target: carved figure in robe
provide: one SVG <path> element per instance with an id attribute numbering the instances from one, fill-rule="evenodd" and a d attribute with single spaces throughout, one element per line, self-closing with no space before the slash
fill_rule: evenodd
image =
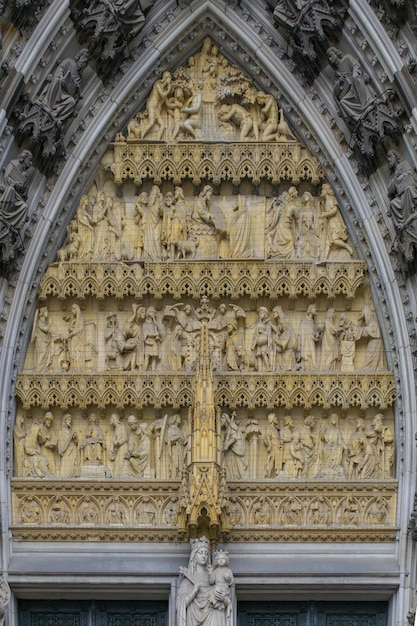
<path id="1" fill-rule="evenodd" d="M 217 80 L 220 61 L 218 48 L 215 44 L 211 48 L 209 55 L 204 66 L 202 67 L 203 81 L 202 81 L 205 86 L 209 86 L 211 90 L 215 89 L 217 85 Z"/>
<path id="2" fill-rule="evenodd" d="M 243 516 L 242 509 L 234 497 L 230 497 L 229 502 L 229 510 L 230 522 L 231 526 L 242 526 L 242 518 Z"/>
<path id="3" fill-rule="evenodd" d="M 294 435 L 294 423 L 291 415 L 285 415 L 284 420 L 284 426 L 282 426 L 280 434 L 281 435 L 282 449 L 282 460 L 284 468 L 283 470 L 285 473 L 285 464 L 287 461 L 291 461 L 291 443 L 293 439 Z"/>
<path id="4" fill-rule="evenodd" d="M 140 503 L 136 512 L 136 520 L 138 524 L 150 526 L 154 526 L 155 524 L 156 511 L 154 505 L 149 497 L 150 496 L 143 496 L 142 500 Z"/>
<path id="5" fill-rule="evenodd" d="M 233 413 L 229 416 L 227 413 L 223 413 L 221 419 L 221 423 L 225 431 L 222 448 L 222 461 L 226 470 L 228 479 L 232 480 L 244 478 L 247 467 L 247 460 L 246 443 L 244 435 L 240 427 L 235 421 L 235 417 Z"/>
<path id="6" fill-rule="evenodd" d="M 181 428 L 181 417 L 178 413 L 168 419 L 168 425 L 166 437 L 167 439 L 168 465 L 170 474 L 170 478 L 180 478 L 185 460 L 187 450 L 188 440 L 187 436 L 183 432 Z"/>
<path id="7" fill-rule="evenodd" d="M 186 357 L 184 360 L 185 369 L 189 371 L 195 366 L 197 355 L 197 346 L 196 341 L 198 332 L 201 328 L 201 322 L 198 320 L 195 309 L 188 304 L 184 305 L 181 303 L 172 307 L 175 312 L 176 317 L 181 330 L 177 327 L 175 332 L 181 344 L 181 353 Z"/>
<path id="8" fill-rule="evenodd" d="M 98 417 L 96 413 L 93 412 L 88 415 L 88 423 L 85 432 L 85 438 L 80 447 L 81 447 L 84 453 L 84 461 L 90 462 L 96 464 L 103 464 L 103 459 L 105 446 L 104 435 L 102 430 L 98 422 Z"/>
<path id="9" fill-rule="evenodd" d="M 1 178 L 0 187 L 0 247 L 1 259 L 7 262 L 13 258 L 15 253 L 14 250 L 15 245 L 20 242 L 20 235 L 27 220 L 27 214 L 28 210 L 27 199 L 28 189 L 30 178 L 30 172 L 32 164 L 32 153 L 27 150 L 21 152 L 17 159 L 11 160 L 6 167 Z"/>
<path id="10" fill-rule="evenodd" d="M 127 516 L 125 507 L 120 500 L 120 496 L 113 496 L 106 510 L 105 515 L 105 523 L 112 525 L 125 525 L 127 520 Z"/>
<path id="11" fill-rule="evenodd" d="M 255 502 L 253 506 L 253 523 L 256 525 L 271 525 L 271 510 L 270 506 L 268 502 L 264 496 L 260 496 Z"/>
<path id="12" fill-rule="evenodd" d="M 143 346 L 139 346 L 138 341 L 141 335 L 127 336 L 119 326 L 117 316 L 114 312 L 110 312 L 107 316 L 107 325 L 104 332 L 104 336 L 106 344 L 106 364 L 108 369 L 123 370 L 134 370 L 136 363 L 136 358 L 137 352 L 141 353 Z"/>
<path id="13" fill-rule="evenodd" d="M 238 329 L 237 322 L 232 320 L 227 327 L 227 333 L 223 340 L 221 347 L 222 352 L 225 354 L 225 364 L 227 369 L 234 371 L 240 371 L 244 366 L 246 361 L 246 357 L 243 337 L 241 333 Z"/>
<path id="14" fill-rule="evenodd" d="M 261 92 L 258 92 L 256 100 L 261 107 L 260 113 L 261 117 L 261 121 L 260 128 L 261 132 L 260 136 L 260 140 L 265 142 L 276 141 L 278 128 L 278 106 L 276 100 L 272 95 Z"/>
<path id="15" fill-rule="evenodd" d="M 41 510 L 37 502 L 32 496 L 28 496 L 25 500 L 22 505 L 21 511 L 21 515 L 22 523 L 27 524 L 39 524 L 41 521 Z"/>
<path id="16" fill-rule="evenodd" d="M 326 316 L 324 321 L 321 348 L 321 358 L 320 365 L 322 370 L 331 371 L 337 371 L 340 358 L 340 351 L 339 338 L 341 330 L 340 326 L 334 322 L 335 310 L 333 307 L 329 307 L 326 312 Z"/>
<path id="17" fill-rule="evenodd" d="M 112 0 L 112 11 L 117 17 L 126 33 L 129 40 L 136 36 L 142 29 L 145 18 L 143 11 L 153 4 L 151 0 Z"/>
<path id="18" fill-rule="evenodd" d="M 271 323 L 267 309 L 264 307 L 260 307 L 258 311 L 258 318 L 255 327 L 255 331 L 253 336 L 251 348 L 255 355 L 257 370 L 260 371 L 270 371 L 272 366 L 273 350 L 272 328 Z"/>
<path id="19" fill-rule="evenodd" d="M 315 424 L 314 416 L 309 415 L 304 418 L 303 423 L 298 430 L 298 440 L 300 444 L 300 448 L 302 452 L 303 464 L 300 474 L 303 477 L 309 477 L 317 460 L 317 437 L 313 432 Z"/>
<path id="20" fill-rule="evenodd" d="M 60 470 L 59 474 L 61 478 L 72 478 L 80 475 L 79 456 L 79 441 L 77 432 L 72 428 L 72 418 L 71 414 L 67 413 L 63 416 L 62 425 L 58 433 L 58 452 L 60 456 Z"/>
<path id="21" fill-rule="evenodd" d="M 275 413 L 270 413 L 267 417 L 268 424 L 266 428 L 263 440 L 268 456 L 265 471 L 265 477 L 270 478 L 275 478 L 281 472 L 283 463 L 283 448 L 279 430 L 278 420 Z"/>
<path id="22" fill-rule="evenodd" d="M 350 437 L 347 448 L 348 464 L 348 479 L 356 479 L 360 477 L 365 460 L 365 456 L 367 445 L 367 438 L 365 434 L 365 424 L 363 419 L 358 418 L 356 421 L 356 429 Z"/>
<path id="23" fill-rule="evenodd" d="M 178 497 L 175 495 L 171 495 L 169 501 L 164 512 L 164 520 L 167 525 L 171 526 L 175 526 L 176 522 L 178 507 Z"/>
<path id="24" fill-rule="evenodd" d="M 351 320 L 347 320 L 346 316 L 343 312 L 340 317 L 339 324 L 341 330 L 340 335 L 340 352 L 341 372 L 354 372 L 354 362 L 356 351 L 356 341 L 360 336 L 360 332 L 358 328 Z"/>
<path id="25" fill-rule="evenodd" d="M 317 232 L 318 225 L 316 219 L 316 213 L 312 194 L 308 192 L 304 192 L 302 196 L 302 208 L 300 209 L 299 230 L 299 236 L 296 253 L 297 258 L 303 260 L 318 260 L 320 255 L 320 238 Z"/>
<path id="26" fill-rule="evenodd" d="M 91 259 L 93 248 L 93 236 L 94 232 L 93 223 L 93 218 L 90 212 L 90 197 L 87 195 L 83 195 L 80 200 L 76 216 L 78 233 L 80 240 L 80 244 L 78 250 L 78 259 L 82 260 Z"/>
<path id="27" fill-rule="evenodd" d="M 227 624 L 230 624 L 232 612 L 231 587 L 234 579 L 231 569 L 229 568 L 230 560 L 228 552 L 221 550 L 216 550 L 214 554 L 214 562 L 215 568 L 209 574 L 209 580 L 210 584 L 214 584 L 214 588 L 209 600 L 212 607 L 216 609 L 224 610 L 226 613 Z M 221 600 L 217 599 L 221 596 Z"/>
<path id="28" fill-rule="evenodd" d="M 235 205 L 231 214 L 227 231 L 229 239 L 229 256 L 232 258 L 250 258 L 255 256 L 253 244 L 252 219 L 247 207 L 244 196 L 238 196 Z"/>
<path id="29" fill-rule="evenodd" d="M 164 204 L 164 213 L 162 229 L 162 243 L 166 244 L 168 258 L 172 260 L 176 258 L 176 254 L 179 242 L 186 240 L 185 223 L 184 203 L 180 200 L 176 203 L 174 194 L 170 193 L 166 193 Z M 181 197 L 177 190 L 177 198 Z"/>
<path id="30" fill-rule="evenodd" d="M 343 54 L 338 48 L 330 47 L 327 51 L 327 57 L 330 64 L 335 70 L 335 83 L 333 89 L 334 96 L 339 106 L 343 118 L 350 124 L 355 124 L 360 121 L 365 113 L 373 106 L 376 96 L 369 84 L 367 75 L 363 73 L 361 65 L 358 59 L 349 54 Z"/>
<path id="31" fill-rule="evenodd" d="M 390 429 L 383 424 L 384 416 L 381 414 L 377 414 L 372 421 L 371 425 L 366 431 L 367 444 L 365 454 L 365 458 L 360 473 L 360 478 L 390 478 L 392 470 L 394 454 L 394 438 Z"/>
<path id="32" fill-rule="evenodd" d="M 212 225 L 213 221 L 213 217 L 210 211 L 210 203 L 213 192 L 211 185 L 206 185 L 200 193 L 196 202 L 193 208 L 192 215 L 192 220 L 197 223 L 201 225 Z"/>
<path id="33" fill-rule="evenodd" d="M 158 130 L 157 139 L 162 140 L 166 126 L 162 116 L 162 110 L 171 89 L 171 76 L 170 72 L 164 72 L 161 78 L 155 82 L 146 105 L 146 109 L 148 120 L 142 134 L 142 139 L 145 139 L 146 135 L 156 126 Z"/>
<path id="34" fill-rule="evenodd" d="M 221 122 L 231 122 L 237 126 L 239 130 L 239 141 L 243 142 L 249 139 L 258 139 L 258 128 L 250 112 L 240 104 L 235 103 L 230 105 L 222 104 L 218 112 L 218 117 Z"/>
<path id="35" fill-rule="evenodd" d="M 73 304 L 71 307 L 71 319 L 68 330 L 67 343 L 68 356 L 70 363 L 71 370 L 84 369 L 86 359 L 85 328 L 84 321 L 79 304 Z"/>
<path id="36" fill-rule="evenodd" d="M 47 411 L 44 416 L 43 421 L 38 432 L 38 441 L 41 447 L 41 450 L 47 461 L 49 472 L 52 476 L 57 476 L 57 470 L 56 466 L 57 456 L 57 438 L 53 429 L 53 414 L 49 411 Z"/>
<path id="37" fill-rule="evenodd" d="M 281 518 L 281 524 L 285 525 L 294 526 L 301 526 L 301 516 L 302 506 L 300 502 L 297 498 L 291 497 L 285 500 L 282 507 Z"/>
<path id="38" fill-rule="evenodd" d="M 105 217 L 107 222 L 108 240 L 108 259 L 125 260 L 130 260 L 133 256 L 133 249 L 131 256 L 128 249 L 130 243 L 122 237 L 122 229 L 120 220 L 121 214 L 121 210 L 120 203 L 111 197 L 106 198 L 106 204 Z"/>
<path id="39" fill-rule="evenodd" d="M 92 216 L 91 220 L 94 228 L 93 237 L 93 250 L 92 257 L 96 260 L 104 260 L 109 259 L 110 252 L 109 243 L 109 230 L 107 218 L 108 203 L 106 201 L 105 193 L 101 191 L 96 194 L 96 197 L 92 207 Z"/>
<path id="40" fill-rule="evenodd" d="M 208 539 L 202 537 L 197 539 L 191 539 L 191 552 L 188 568 L 181 567 L 179 572 L 182 577 L 179 588 L 176 607 L 177 611 L 177 624 L 184 626 L 226 626 L 230 626 L 225 607 L 226 597 L 223 591 L 215 590 L 215 583 L 209 581 L 212 574 L 210 563 L 210 545 Z"/>
<path id="41" fill-rule="evenodd" d="M 316 478 L 325 480 L 332 479 L 345 479 L 345 471 L 343 466 L 344 454 L 346 447 L 338 422 L 338 416 L 335 414 L 330 414 L 328 425 L 321 431 L 321 453 L 319 457 L 320 466 Z"/>
<path id="42" fill-rule="evenodd" d="M 385 498 L 379 495 L 369 507 L 367 513 L 368 519 L 368 523 L 373 524 L 382 524 L 386 523 L 389 513 L 389 507 L 387 502 Z"/>
<path id="43" fill-rule="evenodd" d="M 36 310 L 31 337 L 31 341 L 34 345 L 35 361 L 35 369 L 39 371 L 51 369 L 53 364 L 54 348 L 54 337 L 51 331 L 52 324 L 49 318 L 49 312 L 47 306 L 43 306 Z"/>
<path id="44" fill-rule="evenodd" d="M 70 513 L 68 508 L 65 502 L 61 496 L 57 496 L 52 504 L 50 512 L 50 522 L 57 524 L 68 524 L 70 520 Z"/>
<path id="45" fill-rule="evenodd" d="M 268 258 L 292 259 L 295 258 L 295 248 L 297 240 L 298 232 L 299 210 L 297 200 L 298 194 L 296 187 L 291 187 L 288 191 L 273 199 L 267 211 L 267 231 L 266 235 L 268 244 Z"/>
<path id="46" fill-rule="evenodd" d="M 127 319 L 123 330 L 123 334 L 127 345 L 125 345 L 125 351 L 136 343 L 136 349 L 131 351 L 128 353 L 130 361 L 130 369 L 143 369 L 143 324 L 146 317 L 146 308 L 138 304 L 134 303 L 132 307 L 133 314 Z"/>
<path id="47" fill-rule="evenodd" d="M 320 496 L 311 503 L 310 507 L 309 512 L 311 523 L 319 525 L 323 525 L 328 526 L 331 522 L 332 516 L 330 507 L 322 496 Z"/>
<path id="48" fill-rule="evenodd" d="M 39 103 L 45 111 L 47 111 L 56 122 L 61 124 L 72 115 L 81 94 L 81 82 L 84 71 L 88 64 L 90 56 L 88 50 L 82 48 L 73 59 L 68 58 L 62 61 L 49 81 L 39 98 Z"/>
<path id="49" fill-rule="evenodd" d="M 291 416 L 284 416 L 284 425 L 281 430 L 281 438 L 283 446 L 283 476 L 290 478 L 298 478 L 304 469 L 305 463 L 305 457 L 299 435 L 298 431 L 294 431 L 294 424 Z"/>
<path id="50" fill-rule="evenodd" d="M 156 320 L 156 310 L 151 305 L 146 311 L 145 319 L 142 326 L 143 338 L 144 369 L 155 371 L 157 368 L 158 363 L 160 359 L 160 344 L 162 340 L 162 335 Z"/>
<path id="51" fill-rule="evenodd" d="M 358 319 L 358 333 L 360 338 L 369 338 L 365 358 L 362 367 L 363 369 L 375 372 L 384 369 L 385 362 L 384 359 L 384 353 L 382 340 L 379 325 L 375 313 L 369 305 L 364 305 L 360 316 Z"/>
<path id="52" fill-rule="evenodd" d="M 274 369 L 281 371 L 294 371 L 299 368 L 296 358 L 297 347 L 298 347 L 296 334 L 293 329 L 287 316 L 283 315 L 281 307 L 274 307 L 272 313 L 274 321 L 273 326 L 273 338 L 275 350 L 275 360 Z"/>
<path id="53" fill-rule="evenodd" d="M 342 218 L 339 209 L 335 196 L 330 186 L 327 183 L 322 185 L 322 188 L 320 196 L 323 200 L 322 210 L 320 217 L 323 223 L 324 239 L 324 243 L 322 255 L 323 259 L 328 259 L 332 248 L 345 249 L 351 257 L 354 251 L 347 242 L 348 238 L 347 232 Z"/>
<path id="54" fill-rule="evenodd" d="M 341 509 L 340 517 L 340 521 L 342 524 L 349 525 L 358 526 L 360 519 L 360 513 L 359 504 L 356 498 L 352 497 L 348 497 L 343 501 Z"/>
<path id="55" fill-rule="evenodd" d="M 48 462 L 45 456 L 41 450 L 39 438 L 39 433 L 41 426 L 34 422 L 26 431 L 24 445 L 24 451 L 23 472 L 24 476 L 36 478 L 41 478 L 50 477 L 51 473 L 49 469 Z"/>
<path id="56" fill-rule="evenodd" d="M 162 194 L 158 186 L 154 185 L 150 192 L 147 206 L 143 216 L 144 238 L 144 259 L 150 261 L 160 261 L 162 258 L 161 233 L 162 229 L 162 221 L 163 213 Z"/>
<path id="57" fill-rule="evenodd" d="M 417 214 L 417 174 L 415 170 L 408 161 L 402 159 L 400 154 L 395 150 L 390 150 L 387 154 L 387 159 L 391 177 L 388 187 L 388 196 L 390 200 L 390 205 L 389 216 L 391 216 L 396 230 L 396 239 L 394 243 L 393 249 L 398 249 L 403 255 L 408 263 L 413 260 L 417 243 L 417 228 L 416 224 Z"/>
<path id="58" fill-rule="evenodd" d="M 114 478 L 119 478 L 124 476 L 126 471 L 126 459 L 128 452 L 128 436 L 126 427 L 122 422 L 120 417 L 117 413 L 113 413 L 110 418 L 110 425 L 114 428 L 109 447 L 109 458 L 113 463 L 113 467 L 112 474 Z"/>
<path id="59" fill-rule="evenodd" d="M 212 202 L 213 189 L 210 185 L 206 185 L 200 193 L 193 206 L 188 222 L 189 237 L 198 244 L 194 258 L 213 258 L 218 257 L 220 240 L 225 237 L 227 226 L 224 215 L 220 206 Z"/>
<path id="60" fill-rule="evenodd" d="M 14 457 L 15 475 L 19 477 L 24 475 L 24 464 L 25 454 L 24 450 L 26 433 L 25 422 L 25 416 L 21 414 L 17 416 L 16 421 L 13 432 L 14 450 Z"/>
<path id="61" fill-rule="evenodd" d="M 128 438 L 128 450 L 126 456 L 127 462 L 127 475 L 135 477 L 148 477 L 150 474 L 150 460 L 151 448 L 150 439 L 146 431 L 147 425 L 143 423 L 140 425 L 136 417 L 132 415 L 128 417 L 128 424 L 130 431 Z"/>
<path id="62" fill-rule="evenodd" d="M 92 500 L 90 495 L 86 495 L 80 505 L 78 509 L 78 517 L 80 524 L 93 525 L 97 524 L 99 519 L 99 511 L 97 506 Z"/>
<path id="63" fill-rule="evenodd" d="M 317 369 L 316 350 L 316 344 L 320 338 L 321 334 L 315 320 L 317 312 L 316 305 L 313 303 L 308 306 L 306 314 L 303 320 L 301 321 L 298 334 L 298 347 L 300 355 L 301 368 L 305 371 L 311 371 Z"/>

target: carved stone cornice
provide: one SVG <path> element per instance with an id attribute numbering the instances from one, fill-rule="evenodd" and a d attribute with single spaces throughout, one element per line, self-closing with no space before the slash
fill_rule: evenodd
<path id="1" fill-rule="evenodd" d="M 119 299 L 132 296 L 139 299 L 148 294 L 160 300 L 165 294 L 177 299 L 187 296 L 198 299 L 203 295 L 216 299 L 226 297 L 236 299 L 246 294 L 252 299 L 267 296 L 273 299 L 283 296 L 293 299 L 300 297 L 314 298 L 321 295 L 331 298 L 341 294 L 351 301 L 355 296 L 357 289 L 363 285 L 366 267 L 363 261 L 338 262 L 333 260 L 317 264 L 294 261 L 255 261 L 249 264 L 243 261 L 218 261 L 214 262 L 189 261 L 169 263 L 85 263 L 67 262 L 51 264 L 39 285 L 39 298 L 42 302 L 51 296 L 63 301 L 67 298 L 82 300 L 92 295 L 100 300 L 110 296 Z"/>
<path id="2" fill-rule="evenodd" d="M 397 484 L 396 480 L 327 483 L 318 481 L 305 482 L 269 480 L 249 483 L 229 482 L 230 534 L 227 540 L 236 542 L 249 541 L 358 542 L 393 541 L 396 533 L 395 518 Z M 187 540 L 184 533 L 177 529 L 174 513 L 178 505 L 179 481 L 141 481 L 121 482 L 113 480 L 98 483 L 70 480 L 65 481 L 13 479 L 13 535 L 16 540 L 81 541 L 147 541 L 151 542 Z"/>
<path id="3" fill-rule="evenodd" d="M 317 185 L 323 178 L 323 172 L 317 160 L 303 147 L 296 141 L 279 141 L 272 143 L 249 142 L 243 143 L 182 143 L 167 145 L 163 142 L 152 143 L 126 140 L 113 143 L 113 161 L 109 166 L 114 176 L 114 183 L 119 186 L 130 179 L 138 186 L 145 180 L 151 177 L 157 185 L 164 180 L 172 180 L 177 186 L 185 179 L 190 179 L 197 186 L 207 179 L 217 185 L 223 180 L 230 180 L 236 186 L 244 179 L 250 179 L 256 186 L 263 180 L 269 180 L 274 184 L 290 179 L 294 185 L 303 180 L 308 180 Z"/>
<path id="4" fill-rule="evenodd" d="M 260 373 L 246 372 L 238 377 L 232 373 L 218 373 L 213 376 L 215 405 L 228 407 L 246 406 L 250 409 L 257 407 L 274 407 L 283 406 L 289 409 L 296 406 L 329 408 L 335 406 L 343 408 L 356 407 L 363 409 L 377 407 L 382 409 L 393 405 L 396 397 L 395 377 L 389 372 L 345 374 L 325 373 Z M 26 410 L 36 406 L 46 408 L 57 406 L 62 408 L 77 407 L 84 409 L 90 405 L 103 409 L 108 406 L 141 408 L 148 405 L 158 408 L 170 405 L 175 408 L 192 405 L 195 398 L 194 384 L 195 378 L 193 374 L 174 374 L 167 372 L 140 374 L 136 372 L 118 372 L 70 374 L 66 373 L 42 374 L 34 372 L 19 374 L 16 386 L 16 394 Z"/>

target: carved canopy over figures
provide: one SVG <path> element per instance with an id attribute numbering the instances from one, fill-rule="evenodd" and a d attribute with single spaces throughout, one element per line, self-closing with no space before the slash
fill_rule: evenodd
<path id="1" fill-rule="evenodd" d="M 395 531 L 395 449 L 393 407 L 396 385 L 386 360 L 383 339 L 365 275 L 365 264 L 358 260 L 332 187 L 325 181 L 317 161 L 295 139 L 274 96 L 258 91 L 239 69 L 228 62 L 209 38 L 185 66 L 163 74 L 153 85 L 144 111 L 139 113 L 108 149 L 93 186 L 82 196 L 57 257 L 43 278 L 24 367 L 17 380 L 18 414 L 15 426 L 14 531 L 18 538 L 68 538 L 67 527 L 81 539 L 156 540 L 175 540 L 206 534 L 212 542 L 228 536 L 230 540 L 293 540 L 295 531 L 307 540 L 387 540 Z M 399 213 L 399 190 L 393 186 L 392 211 Z M 226 604 L 216 610 L 227 618 Z"/>

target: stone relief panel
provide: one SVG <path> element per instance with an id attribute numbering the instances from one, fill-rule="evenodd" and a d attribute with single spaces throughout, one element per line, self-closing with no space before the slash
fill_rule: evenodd
<path id="1" fill-rule="evenodd" d="M 216 372 L 289 372 L 330 372 L 353 373 L 359 370 L 374 373 L 387 371 L 381 332 L 373 307 L 359 299 L 347 310 L 333 306 L 319 310 L 326 302 L 321 300 L 311 304 L 298 303 L 285 310 L 281 305 L 259 306 L 255 311 L 253 306 L 242 307 L 232 301 L 224 300 L 210 310 L 209 332 L 213 365 Z M 30 343 L 23 372 L 33 371 L 41 373 L 54 372 L 179 372 L 192 374 L 196 367 L 201 326 L 197 307 L 187 301 L 162 305 L 158 301 L 148 306 L 127 300 L 123 310 L 103 310 L 103 303 L 83 302 L 84 312 L 78 303 L 70 304 L 65 312 L 54 303 L 40 306 L 36 311 Z"/>
<path id="2" fill-rule="evenodd" d="M 228 480 L 261 479 L 284 481 L 288 479 L 331 480 L 390 479 L 394 476 L 395 454 L 392 412 L 376 413 L 369 410 L 364 414 L 356 409 L 335 412 L 325 415 L 315 407 L 309 415 L 303 416 L 300 410 L 285 414 L 281 410 L 269 413 L 258 408 L 249 418 L 243 408 L 236 411 L 220 411 L 219 453 Z M 190 421 L 186 411 L 162 413 L 151 408 L 140 413 L 70 412 L 59 410 L 42 412 L 36 410 L 31 414 L 20 413 L 14 432 L 15 458 L 15 476 L 33 479 L 54 478 L 78 479 L 89 478 L 134 480 L 147 479 L 180 480 L 189 450 Z"/>
<path id="3" fill-rule="evenodd" d="M 364 262 L 358 259 L 331 186 L 325 182 L 318 163 L 295 139 L 275 98 L 260 91 L 207 40 L 186 65 L 156 80 L 145 107 L 110 146 L 92 187 L 81 198 L 64 240 L 39 287 L 39 298 L 23 369 L 17 379 L 17 414 L 14 431 L 13 516 L 15 537 L 23 540 L 46 539 L 179 541 L 195 533 L 238 541 L 293 539 L 301 532 L 307 541 L 390 541 L 395 531 L 395 382 L 386 357 L 381 330 L 373 305 Z"/>
<path id="4" fill-rule="evenodd" d="M 75 218 L 68 227 L 68 238 L 56 257 L 58 262 L 112 262 L 144 260 L 150 262 L 211 259 L 261 259 L 310 261 L 341 260 L 353 258 L 353 250 L 333 192 L 328 184 L 324 184 L 319 195 L 314 196 L 306 190 L 301 196 L 295 186 L 272 198 L 249 195 L 214 195 L 212 185 L 205 185 L 197 197 L 186 195 L 183 187 L 177 186 L 164 194 L 159 185 L 153 185 L 148 192 L 144 190 L 136 197 L 113 198 L 102 191 L 82 197 Z"/>

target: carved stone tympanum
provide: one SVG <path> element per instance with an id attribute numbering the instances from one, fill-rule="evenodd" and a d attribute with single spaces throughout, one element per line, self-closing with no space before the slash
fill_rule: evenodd
<path id="1" fill-rule="evenodd" d="M 164 73 L 152 86 L 147 103 L 110 146 L 93 186 L 84 193 L 67 228 L 67 237 L 41 281 L 38 304 L 22 372 L 17 381 L 18 415 L 14 429 L 13 531 L 17 540 L 58 540 L 177 541 L 205 535 L 214 546 L 219 540 L 240 541 L 386 541 L 395 533 L 394 377 L 386 362 L 382 336 L 366 278 L 365 264 L 358 260 L 336 196 L 316 161 L 294 137 L 274 96 L 260 91 L 207 40 L 186 65 Z M 209 571 L 207 547 L 199 544 L 180 585 L 178 610 L 184 624 L 194 625 L 194 613 L 200 605 L 203 623 L 230 626 L 232 577 L 225 554 L 217 553 L 214 571 Z"/>

